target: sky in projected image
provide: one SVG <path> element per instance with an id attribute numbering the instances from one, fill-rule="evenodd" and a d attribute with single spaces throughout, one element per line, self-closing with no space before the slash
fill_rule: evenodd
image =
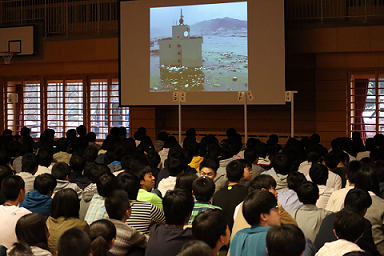
<path id="1" fill-rule="evenodd" d="M 176 91 L 248 91 L 248 49 L 247 26 L 247 2 L 233 2 L 229 3 L 198 5 L 159 7 L 150 9 L 150 65 L 150 92 Z M 181 9 L 183 17 L 181 21 Z"/>

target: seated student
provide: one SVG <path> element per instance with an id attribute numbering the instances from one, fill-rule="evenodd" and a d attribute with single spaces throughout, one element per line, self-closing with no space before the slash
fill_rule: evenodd
<path id="1" fill-rule="evenodd" d="M 196 216 L 201 212 L 205 211 L 209 209 L 221 209 L 220 207 L 213 205 L 209 203 L 214 195 L 215 187 L 215 185 L 213 181 L 209 178 L 203 176 L 193 181 L 192 188 L 193 195 L 195 196 L 196 200 L 194 204 L 194 208 L 193 208 L 191 216 L 187 224 L 190 225 L 192 224 Z"/>
<path id="2" fill-rule="evenodd" d="M 137 195 L 140 188 L 140 183 L 136 175 L 129 172 L 123 172 L 118 175 L 114 183 L 115 189 L 122 189 L 127 192 L 130 200 L 132 204 L 132 210 L 130 218 L 125 222 L 130 226 L 140 232 L 144 234 L 149 234 L 150 226 L 154 223 L 165 224 L 165 218 L 163 210 L 162 210 L 156 206 L 146 202 L 137 201 Z"/>
<path id="3" fill-rule="evenodd" d="M 197 215 L 193 223 L 192 228 L 192 233 L 194 237 L 204 242 L 210 246 L 211 250 L 211 255 L 217 255 L 220 249 L 221 248 L 229 243 L 230 231 L 228 226 L 228 222 L 225 215 L 222 210 L 216 209 L 209 209 L 206 211 L 202 212 Z"/>
<path id="4" fill-rule="evenodd" d="M 137 246 L 141 248 L 145 248 L 147 243 L 147 239 L 145 235 L 142 234 L 136 230 L 125 223 L 127 219 L 131 216 L 132 209 L 129 200 L 128 194 L 123 190 L 115 190 L 108 195 L 105 199 L 105 207 L 109 217 L 109 220 L 115 225 L 116 229 L 116 238 L 110 252 L 116 255 L 120 256 L 124 256 L 129 252 L 132 247 Z"/>
<path id="5" fill-rule="evenodd" d="M 261 190 L 255 190 L 246 197 L 243 204 L 243 216 L 251 227 L 243 229 L 237 232 L 230 244 L 230 256 L 240 256 L 245 255 L 250 256 L 254 255 L 261 256 L 267 256 L 266 247 L 266 235 L 271 226 L 280 225 L 279 207 L 277 205 L 277 200 L 275 196 L 269 192 Z"/>
<path id="6" fill-rule="evenodd" d="M 53 153 L 51 148 L 43 147 L 41 147 L 38 152 L 36 158 L 37 156 L 38 167 L 37 171 L 35 174 L 35 176 L 37 176 L 41 174 L 47 173 L 51 174 L 53 157 Z"/>
<path id="7" fill-rule="evenodd" d="M 48 243 L 49 248 L 52 253 L 55 253 L 56 249 L 57 242 L 60 236 L 67 230 L 71 228 L 77 228 L 86 231 L 88 230 L 88 224 L 83 220 L 79 220 L 79 200 L 75 191 L 69 188 L 58 191 L 52 201 L 51 208 L 51 213 L 46 222 L 50 233 L 50 237 Z"/>
<path id="8" fill-rule="evenodd" d="M 244 172 L 241 181 L 241 185 L 247 186 L 252 179 L 253 178 L 252 165 L 248 160 L 244 159 L 239 159 L 237 160 L 241 162 L 239 163 L 242 163 L 244 170 Z M 228 185 L 228 181 L 227 180 L 226 185 Z"/>
<path id="9" fill-rule="evenodd" d="M 17 173 L 21 172 L 22 168 L 22 159 L 25 154 L 29 153 L 33 153 L 33 149 L 32 145 L 26 144 L 21 144 L 19 148 L 19 156 L 14 159 L 12 165 Z M 34 140 L 31 137 L 32 141 Z"/>
<path id="10" fill-rule="evenodd" d="M 288 157 L 281 153 L 279 153 L 271 158 L 271 165 L 274 169 L 276 173 L 276 175 L 272 176 L 276 181 L 276 191 L 279 192 L 283 190 L 287 190 L 287 181 L 288 173 L 289 173 L 291 169 L 293 164 L 292 163 Z"/>
<path id="11" fill-rule="evenodd" d="M 1 184 L 2 181 L 5 177 L 13 175 L 13 173 L 10 167 L 8 166 L 0 166 L 0 205 L 4 204 L 6 200 L 3 191 L 2 193 Z"/>
<path id="12" fill-rule="evenodd" d="M 182 189 L 174 189 L 166 193 L 163 202 L 163 207 L 166 219 L 166 225 L 155 224 L 151 228 L 151 234 L 146 249 L 145 256 L 156 256 L 160 255 L 175 256 L 179 253 L 183 245 L 187 242 L 193 240 L 192 230 L 190 228 L 184 229 L 182 228 L 187 222 L 193 208 L 194 202 L 192 195 L 188 192 Z"/>
<path id="13" fill-rule="evenodd" d="M 205 243 L 202 241 L 197 240 L 193 240 L 189 242 L 188 242 L 182 246 L 180 253 L 176 256 L 197 256 L 195 255 L 204 256 L 212 256 L 211 248 Z"/>
<path id="14" fill-rule="evenodd" d="M 341 151 L 333 151 L 330 153 L 324 155 L 323 158 L 322 164 L 326 166 L 330 172 L 337 174 L 341 179 L 342 185 L 341 183 L 341 188 L 344 188 L 346 184 L 346 169 L 344 165 L 345 161 L 348 161 L 349 158 L 347 154 L 340 150 Z M 344 155 L 346 159 L 344 161 L 340 161 L 340 157 L 341 158 L 341 160 Z M 337 176 L 332 176 L 333 178 L 338 179 Z M 335 180 L 334 182 L 339 182 Z"/>
<path id="15" fill-rule="evenodd" d="M 355 212 L 364 216 L 367 210 L 372 204 L 372 200 L 368 192 L 360 189 L 351 189 L 348 193 L 345 199 L 345 208 Z M 319 232 L 316 237 L 314 243 L 318 251 L 326 242 L 331 242 L 337 240 L 337 239 L 333 231 L 333 224 L 336 212 L 329 215 L 330 216 L 325 217 L 320 227 Z M 371 222 L 364 218 L 365 224 L 365 228 L 363 236 L 358 240 L 357 244 L 360 248 L 370 253 L 371 256 L 379 256 L 380 254 L 377 249 L 372 236 L 372 227 Z"/>
<path id="16" fill-rule="evenodd" d="M 266 237 L 267 251 L 269 256 L 287 256 L 285 255 L 294 256 L 301 256 L 305 249 L 306 245 L 306 241 L 303 233 L 297 226 L 290 224 L 287 224 L 279 226 L 274 226 L 269 229 Z"/>
<path id="17" fill-rule="evenodd" d="M 218 168 L 218 164 L 212 159 L 207 157 L 206 156 L 202 162 L 201 161 L 200 168 L 200 176 L 205 176 L 213 180 L 215 179 L 217 170 Z"/>
<path id="18" fill-rule="evenodd" d="M 288 174 L 287 180 L 287 184 L 288 190 L 283 190 L 279 192 L 277 197 L 279 202 L 286 211 L 291 211 L 291 210 L 300 208 L 303 205 L 299 200 L 297 193 L 297 189 L 300 184 L 306 181 L 306 179 L 304 175 L 303 174 L 296 171 L 297 172 L 292 172 Z"/>
<path id="19" fill-rule="evenodd" d="M 89 224 L 91 224 L 95 221 L 100 219 L 104 219 L 108 218 L 108 215 L 105 209 L 104 201 L 106 196 L 113 191 L 114 187 L 114 180 L 117 178 L 110 172 L 108 172 L 100 177 L 96 182 L 97 186 L 97 194 L 94 194 L 94 195 L 90 203 L 84 220 Z"/>
<path id="20" fill-rule="evenodd" d="M 89 237 L 91 241 L 91 251 L 93 256 L 116 256 L 109 251 L 114 244 L 116 237 L 116 230 L 115 226 L 111 221 L 104 219 L 93 222 L 90 226 L 88 233 Z"/>
<path id="21" fill-rule="evenodd" d="M 11 247 L 13 243 L 17 242 L 17 238 L 15 232 L 15 227 L 18 220 L 23 216 L 32 212 L 22 207 L 18 207 L 19 203 L 23 202 L 25 194 L 24 183 L 23 179 L 20 176 L 12 175 L 4 178 L 1 184 L 2 190 L 4 194 L 6 200 L 4 205 L 0 205 L 0 227 L 3 229 L 0 233 L 0 244 L 7 248 Z"/>
<path id="22" fill-rule="evenodd" d="M 91 182 L 92 181 L 83 175 L 84 168 L 86 164 L 85 160 L 82 156 L 74 155 L 70 159 L 69 163 L 70 167 L 71 167 L 72 171 L 69 177 L 71 183 L 76 183 L 80 189 L 84 190 Z"/>
<path id="23" fill-rule="evenodd" d="M 299 199 L 304 205 L 298 209 L 291 210 L 289 213 L 296 221 L 298 223 L 298 227 L 303 231 L 304 235 L 308 238 L 313 242 L 319 230 L 321 223 L 325 217 L 332 213 L 330 212 L 316 207 L 316 202 L 319 196 L 319 190 L 316 184 L 308 181 L 301 184 L 298 188 L 297 192 Z"/>
<path id="24" fill-rule="evenodd" d="M 185 166 L 186 164 L 183 159 L 178 158 L 171 156 L 167 159 L 167 168 L 169 172 L 170 176 L 161 180 L 158 185 L 158 189 L 161 193 L 163 197 L 168 190 L 173 190 L 175 187 L 177 177 L 176 176 L 181 173 L 184 172 Z"/>
<path id="25" fill-rule="evenodd" d="M 262 190 L 267 191 L 271 193 L 277 198 L 277 193 L 275 189 L 276 181 L 269 175 L 261 175 L 252 180 L 248 187 L 248 194 L 252 193 L 255 190 Z M 234 236 L 239 230 L 250 227 L 250 226 L 246 221 L 243 215 L 242 208 L 243 202 L 236 207 L 233 218 L 234 218 L 234 224 L 231 235 L 231 241 Z M 297 225 L 297 223 L 286 210 L 282 207 L 280 203 L 278 203 L 280 214 L 281 223 L 286 224 L 290 223 L 291 224 Z"/>
<path id="26" fill-rule="evenodd" d="M 341 256 L 349 252 L 356 251 L 364 251 L 355 243 L 362 237 L 364 230 L 364 219 L 361 215 L 347 209 L 342 209 L 340 212 L 336 213 L 334 220 L 334 232 L 338 240 L 324 244 L 316 254 L 316 256 Z"/>
<path id="27" fill-rule="evenodd" d="M 219 167 L 216 173 L 217 173 L 216 177 L 214 181 L 216 186 L 215 192 L 225 187 L 225 183 L 228 179 L 226 176 L 226 166 L 231 162 L 237 159 L 233 157 L 238 153 L 236 147 L 236 141 L 232 139 L 225 139 L 220 142 L 221 151 L 221 156 L 220 158 Z"/>
<path id="28" fill-rule="evenodd" d="M 72 228 L 63 233 L 63 234 L 58 241 L 57 246 L 57 251 L 56 255 L 59 256 L 92 256 L 91 251 L 91 244 L 90 239 L 87 234 L 83 231 L 79 229 L 75 228 Z"/>
<path id="29" fill-rule="evenodd" d="M 19 206 L 27 209 L 34 213 L 38 213 L 42 215 L 47 218 L 50 214 L 52 200 L 51 196 L 55 187 L 57 183 L 56 179 L 50 174 L 46 174 L 39 175 L 35 178 L 34 185 L 34 190 L 26 194 L 23 202 Z"/>
<path id="30" fill-rule="evenodd" d="M 262 174 L 265 170 L 264 168 L 257 164 L 259 157 L 259 151 L 255 148 L 249 148 L 247 147 L 244 152 L 244 159 L 249 161 L 252 165 L 252 178 L 254 178 Z"/>
<path id="31" fill-rule="evenodd" d="M 342 185 L 342 181 L 340 176 L 331 171 L 330 172 L 327 168 L 328 173 L 328 177 L 325 185 L 329 188 L 334 188 L 332 189 L 337 190 L 341 189 Z M 304 173 L 308 181 L 312 181 L 312 180 L 309 174 L 309 170 L 308 170 L 308 174 L 306 174 Z M 309 167 L 309 169 L 314 165 L 315 164 L 319 164 L 318 162 L 320 158 L 314 162 L 313 161 Z M 299 168 L 299 172 L 301 172 L 300 170 Z"/>
<path id="32" fill-rule="evenodd" d="M 18 221 L 16 225 L 15 232 L 19 243 L 14 244 L 8 251 L 8 255 L 13 255 L 12 250 L 20 244 L 27 246 L 31 249 L 32 255 L 41 256 L 52 256 L 52 254 L 48 248 L 48 241 L 49 233 L 47 227 L 45 223 L 45 218 L 37 213 L 33 213 L 22 216 Z"/>
<path id="33" fill-rule="evenodd" d="M 213 199 L 213 205 L 219 206 L 225 213 L 227 217 L 230 230 L 232 230 L 233 222 L 233 216 L 235 208 L 238 204 L 242 202 L 249 192 L 245 186 L 240 185 L 244 172 L 244 168 L 242 162 L 235 160 L 226 165 L 226 169 L 227 173 L 226 176 L 229 181 L 229 185 L 225 187 L 216 192 Z"/>
<path id="34" fill-rule="evenodd" d="M 37 159 L 35 155 L 31 153 L 28 153 L 23 156 L 22 163 L 22 168 L 21 172 L 17 174 L 18 176 L 22 177 L 25 183 L 25 192 L 27 193 L 33 190 L 33 186 L 35 177 L 37 177 L 33 175 L 36 173 L 38 165 L 37 163 Z"/>
<path id="35" fill-rule="evenodd" d="M 198 177 L 196 174 L 192 173 L 185 173 L 185 172 L 178 175 L 177 174 L 175 188 L 181 188 L 186 190 L 191 193 L 192 193 L 192 185 L 193 181 L 197 179 Z"/>
<path id="36" fill-rule="evenodd" d="M 325 208 L 331 195 L 334 191 L 334 189 L 326 186 L 329 171 L 328 170 L 324 165 L 315 163 L 311 166 L 309 174 L 313 183 L 314 183 L 318 186 L 319 192 L 319 197 L 315 205 L 319 208 Z"/>
<path id="37" fill-rule="evenodd" d="M 70 160 L 72 156 L 72 154 L 68 153 L 69 147 L 69 141 L 68 139 L 63 137 L 63 138 L 58 139 L 56 142 L 56 152 L 58 152 L 53 155 L 53 159 L 57 162 L 65 162 L 66 164 L 70 164 Z"/>
<path id="38" fill-rule="evenodd" d="M 140 170 L 137 175 L 140 181 L 141 188 L 140 188 L 137 196 L 137 200 L 139 201 L 148 202 L 160 208 L 161 209 L 163 208 L 162 204 L 162 200 L 159 196 L 154 193 L 151 193 L 155 185 L 155 178 L 152 174 L 152 169 L 148 166 L 143 166 Z"/>
<path id="39" fill-rule="evenodd" d="M 69 165 L 63 162 L 59 162 L 54 165 L 52 169 L 52 175 L 56 178 L 57 182 L 57 186 L 55 188 L 53 192 L 52 197 L 53 198 L 55 194 L 56 193 L 61 190 L 66 188 L 70 188 L 74 190 L 77 194 L 80 200 L 81 200 L 83 191 L 75 183 L 71 183 L 69 180 L 69 176 L 71 173 L 71 169 Z"/>

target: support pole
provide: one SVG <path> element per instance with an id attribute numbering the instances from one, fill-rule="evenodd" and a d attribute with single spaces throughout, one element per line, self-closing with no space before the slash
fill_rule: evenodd
<path id="1" fill-rule="evenodd" d="M 13 116 L 14 114 L 13 121 L 14 119 L 13 124 L 13 135 L 17 134 L 16 133 L 16 127 L 17 117 L 16 108 L 16 104 L 17 103 L 13 102 Z"/>
<path id="2" fill-rule="evenodd" d="M 248 138 L 248 124 L 247 119 L 248 121 L 247 116 L 247 104 L 248 96 L 245 92 L 244 99 L 244 129 L 245 139 L 245 143 L 247 142 Z"/>
<path id="3" fill-rule="evenodd" d="M 291 103 L 291 138 L 294 138 L 294 94 L 299 92 L 297 91 L 286 91 L 285 94 L 285 101 Z"/>
<path id="4" fill-rule="evenodd" d="M 181 114 L 181 102 L 179 98 L 178 105 L 178 111 L 179 127 L 179 143 L 181 146 L 182 142 L 182 129 Z"/>

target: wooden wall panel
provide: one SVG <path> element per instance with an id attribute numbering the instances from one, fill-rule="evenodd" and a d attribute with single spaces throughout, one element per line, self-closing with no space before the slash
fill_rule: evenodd
<path id="1" fill-rule="evenodd" d="M 155 108 L 153 107 L 131 107 L 130 110 L 130 137 L 132 137 L 139 127 L 144 126 L 147 130 L 147 135 L 151 137 L 153 141 L 156 137 L 155 130 Z"/>

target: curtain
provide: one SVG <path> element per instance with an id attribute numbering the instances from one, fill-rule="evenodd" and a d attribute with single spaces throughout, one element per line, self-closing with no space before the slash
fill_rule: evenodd
<path id="1" fill-rule="evenodd" d="M 355 82 L 355 129 L 356 131 L 360 131 L 361 135 L 362 138 L 366 138 L 364 119 L 362 115 L 365 109 L 366 102 L 368 90 L 368 86 L 369 82 L 368 79 L 356 79 Z"/>

